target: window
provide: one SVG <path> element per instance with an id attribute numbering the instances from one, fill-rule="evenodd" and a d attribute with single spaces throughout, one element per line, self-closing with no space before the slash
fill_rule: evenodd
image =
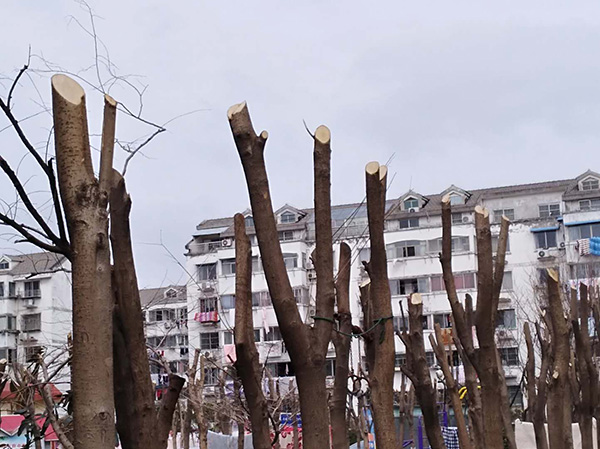
<path id="1" fill-rule="evenodd" d="M 584 239 L 592 237 L 600 237 L 600 221 L 599 223 L 581 224 L 583 225 L 571 226 L 569 228 L 569 235 L 571 240 Z"/>
<path id="2" fill-rule="evenodd" d="M 15 317 L 12 315 L 0 315 L 0 331 L 2 331 L 15 330 L 16 328 Z"/>
<path id="3" fill-rule="evenodd" d="M 511 290 L 513 289 L 513 285 L 512 272 L 505 272 L 503 277 L 502 284 L 502 290 Z"/>
<path id="4" fill-rule="evenodd" d="M 519 364 L 518 348 L 512 347 L 514 348 L 499 348 L 501 360 L 503 365 L 508 366 L 515 366 Z"/>
<path id="5" fill-rule="evenodd" d="M 429 292 L 429 282 L 428 278 L 414 278 L 412 279 L 394 279 L 390 280 L 390 290 L 392 295 L 407 295 L 418 292 L 425 293 Z"/>
<path id="6" fill-rule="evenodd" d="M 558 203 L 553 203 L 551 204 L 547 204 L 539 205 L 539 215 L 541 218 L 554 217 L 560 216 L 560 204 Z"/>
<path id="7" fill-rule="evenodd" d="M 235 274 L 236 270 L 236 263 L 234 258 L 232 259 L 226 259 L 221 261 L 222 273 L 222 275 L 231 275 Z"/>
<path id="8" fill-rule="evenodd" d="M 496 209 L 498 210 L 493 210 L 493 220 L 495 223 L 499 223 L 502 221 L 502 217 L 503 215 L 507 217 L 510 221 L 514 221 L 514 209 Z"/>
<path id="9" fill-rule="evenodd" d="M 286 269 L 293 269 L 298 267 L 298 255 L 294 253 L 290 253 L 292 254 L 283 254 L 284 263 L 286 267 Z"/>
<path id="10" fill-rule="evenodd" d="M 581 182 L 581 190 L 587 191 L 588 190 L 598 190 L 599 188 L 599 180 L 595 178 L 589 178 Z"/>
<path id="11" fill-rule="evenodd" d="M 9 262 L 7 261 L 0 261 L 0 270 L 5 270 L 9 269 Z"/>
<path id="12" fill-rule="evenodd" d="M 308 289 L 302 287 L 298 287 L 293 289 L 294 296 L 297 303 L 299 304 L 308 305 L 309 302 L 309 298 Z"/>
<path id="13" fill-rule="evenodd" d="M 586 279 L 598 277 L 600 276 L 600 264 L 596 263 L 583 263 L 581 264 L 577 264 L 571 265 L 571 279 Z M 540 275 L 540 281 L 545 283 L 546 279 L 546 271 L 541 269 L 541 273 L 539 273 L 544 275 L 543 279 Z"/>
<path id="14" fill-rule="evenodd" d="M 288 230 L 284 231 L 279 231 L 278 236 L 279 236 L 279 240 L 280 242 L 285 241 L 290 241 L 294 240 L 294 231 Z"/>
<path id="15" fill-rule="evenodd" d="M 219 381 L 219 368 L 215 367 L 206 367 L 204 370 L 205 377 L 204 380 L 204 384 L 208 386 L 218 385 Z"/>
<path id="16" fill-rule="evenodd" d="M 541 248 L 552 248 L 557 246 L 557 238 L 555 229 L 550 231 L 543 231 L 535 233 L 536 244 L 536 248 L 540 249 Z"/>
<path id="17" fill-rule="evenodd" d="M 429 320 L 428 315 L 423 315 L 422 318 L 422 326 L 424 330 L 426 330 L 430 329 Z"/>
<path id="18" fill-rule="evenodd" d="M 521 389 L 519 385 L 507 385 L 507 390 L 509 401 L 514 407 L 523 408 L 523 394 Z"/>
<path id="19" fill-rule="evenodd" d="M 44 349 L 40 346 L 30 346 L 25 348 L 26 362 L 33 362 L 37 361 L 39 357 L 42 353 Z"/>
<path id="20" fill-rule="evenodd" d="M 221 299 L 221 305 L 224 311 L 225 310 L 234 309 L 235 307 L 235 295 L 222 295 L 220 299 Z"/>
<path id="21" fill-rule="evenodd" d="M 3 297 L 4 297 L 4 283 L 2 282 L 0 282 L 0 298 Z"/>
<path id="22" fill-rule="evenodd" d="M 176 309 L 176 318 L 179 320 L 187 320 L 188 314 L 187 307 L 183 307 L 183 308 Z"/>
<path id="23" fill-rule="evenodd" d="M 398 368 L 407 364 L 406 354 L 395 354 L 395 367 Z"/>
<path id="24" fill-rule="evenodd" d="M 23 315 L 22 320 L 22 328 L 21 330 L 26 332 L 33 331 L 41 331 L 41 313 L 33 314 Z"/>
<path id="25" fill-rule="evenodd" d="M 434 366 L 436 362 L 435 361 L 435 356 L 433 351 L 428 351 L 425 353 L 427 365 L 430 367 Z"/>
<path id="26" fill-rule="evenodd" d="M 466 289 L 471 289 L 475 288 L 475 274 L 471 272 L 465 273 L 454 273 L 455 287 L 457 290 Z M 431 291 L 445 291 L 445 286 L 442 275 L 431 276 Z"/>
<path id="27" fill-rule="evenodd" d="M 411 257 L 420 256 L 424 255 L 425 241 L 413 240 L 403 241 L 394 243 L 387 245 L 387 257 L 390 259 Z"/>
<path id="28" fill-rule="evenodd" d="M 175 319 L 175 311 L 170 309 L 157 309 L 153 310 L 150 310 L 148 314 L 149 316 L 149 322 L 157 322 L 173 320 Z"/>
<path id="29" fill-rule="evenodd" d="M 8 285 L 8 297 L 15 297 L 16 295 L 16 284 L 13 282 L 9 282 Z"/>
<path id="30" fill-rule="evenodd" d="M 223 334 L 224 345 L 230 345 L 234 343 L 234 339 L 233 332 L 231 331 L 224 331 Z"/>
<path id="31" fill-rule="evenodd" d="M 199 309 L 200 313 L 212 312 L 217 310 L 217 298 L 215 297 L 211 297 L 209 298 L 200 298 L 199 301 Z"/>
<path id="32" fill-rule="evenodd" d="M 499 237 L 498 235 L 492 235 L 492 249 L 493 253 L 497 253 Z M 508 235 L 507 237 L 506 252 L 509 253 L 510 251 L 510 238 Z"/>
<path id="33" fill-rule="evenodd" d="M 254 329 L 254 341 L 256 342 L 260 342 L 261 340 L 261 329 Z"/>
<path id="34" fill-rule="evenodd" d="M 335 375 L 335 359 L 327 359 L 325 362 L 325 366 L 326 376 L 329 377 L 334 377 Z"/>
<path id="35" fill-rule="evenodd" d="M 510 329 L 516 329 L 516 315 L 514 309 L 506 309 L 504 310 L 498 310 L 496 320 L 496 327 Z"/>
<path id="36" fill-rule="evenodd" d="M 466 203 L 464 197 L 455 193 L 451 193 L 453 194 L 450 194 L 450 204 L 453 205 L 458 205 Z"/>
<path id="37" fill-rule="evenodd" d="M 397 316 L 393 317 L 393 321 L 394 329 L 399 331 L 403 331 L 408 329 L 409 324 L 408 322 L 408 318 L 405 314 L 403 318 L 403 316 Z"/>
<path id="38" fill-rule="evenodd" d="M 219 332 L 211 332 L 209 333 L 200 333 L 200 348 L 204 350 L 219 349 Z"/>
<path id="39" fill-rule="evenodd" d="M 419 219 L 420 218 L 416 217 L 414 218 L 400 219 L 399 222 L 399 229 L 415 228 L 419 227 Z"/>
<path id="40" fill-rule="evenodd" d="M 465 236 L 456 236 L 452 238 L 452 252 L 460 252 L 469 251 L 470 249 L 469 237 Z M 442 252 L 442 237 L 437 239 L 431 240 L 428 241 L 428 252 L 436 254 Z"/>
<path id="41" fill-rule="evenodd" d="M 165 297 L 168 298 L 176 298 L 177 296 L 177 291 L 174 289 L 168 289 L 165 293 Z"/>
<path id="42" fill-rule="evenodd" d="M 245 226 L 248 227 L 254 227 L 254 223 L 253 218 L 252 216 L 246 216 L 245 219 Z"/>
<path id="43" fill-rule="evenodd" d="M 0 348 L 0 359 L 5 359 L 10 363 L 16 361 L 16 349 L 4 348 Z"/>
<path id="44" fill-rule="evenodd" d="M 262 263 L 260 259 L 256 256 L 253 256 L 252 259 L 252 272 L 254 273 L 258 273 L 263 271 Z"/>
<path id="45" fill-rule="evenodd" d="M 284 224 L 285 223 L 295 223 L 296 221 L 296 215 L 293 213 L 289 212 L 285 212 L 280 215 L 280 223 Z"/>
<path id="46" fill-rule="evenodd" d="M 279 377 L 294 376 L 295 374 L 290 362 L 280 362 L 278 363 L 270 363 L 266 364 L 266 368 L 273 377 Z"/>
<path id="47" fill-rule="evenodd" d="M 189 342 L 188 335 L 184 334 L 181 334 L 176 336 L 178 346 L 189 346 Z"/>
<path id="48" fill-rule="evenodd" d="M 463 223 L 463 214 L 461 213 L 452 213 L 451 216 L 451 224 L 454 225 L 458 225 Z"/>
<path id="49" fill-rule="evenodd" d="M 446 328 L 450 328 L 452 327 L 451 320 L 451 315 L 447 313 L 443 313 L 445 314 L 435 314 L 433 315 L 433 319 L 434 325 L 439 324 L 442 329 Z"/>
<path id="50" fill-rule="evenodd" d="M 266 332 L 264 341 L 269 342 L 277 341 L 281 341 L 283 339 L 282 338 L 279 327 L 270 327 L 268 332 Z"/>
<path id="51" fill-rule="evenodd" d="M 36 298 L 40 297 L 40 282 L 38 281 L 30 281 L 24 283 L 24 294 L 26 298 L 30 298 L 34 297 Z"/>
<path id="52" fill-rule="evenodd" d="M 579 209 L 582 211 L 595 210 L 600 209 L 600 198 L 595 198 L 597 199 L 593 199 L 583 200 L 579 201 Z"/>
<path id="53" fill-rule="evenodd" d="M 258 292 L 252 293 L 252 306 L 255 307 L 261 306 L 262 307 L 266 307 L 271 305 L 271 299 L 270 295 L 268 291 L 261 291 L 263 292 Z"/>
<path id="54" fill-rule="evenodd" d="M 212 280 L 216 279 L 216 263 L 214 263 L 210 264 L 198 265 L 198 277 L 199 281 Z"/>
<path id="55" fill-rule="evenodd" d="M 415 209 L 419 207 L 419 203 L 417 199 L 413 198 L 407 198 L 404 202 L 404 209 L 406 210 Z"/>

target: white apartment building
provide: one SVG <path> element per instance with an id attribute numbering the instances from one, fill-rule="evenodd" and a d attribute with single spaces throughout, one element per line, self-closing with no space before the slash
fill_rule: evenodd
<path id="1" fill-rule="evenodd" d="M 441 198 L 448 193 L 452 201 L 453 264 L 458 292 L 462 300 L 467 292 L 476 300 L 477 267 L 473 210 L 477 204 L 489 209 L 495 244 L 499 230 L 499 220 L 504 213 L 511 220 L 506 267 L 496 334 L 511 396 L 518 407 L 521 400 L 520 389 L 525 353 L 522 335 L 523 321 L 536 316 L 538 289 L 547 267 L 558 267 L 565 284 L 583 279 L 594 283 L 599 276 L 600 257 L 589 252 L 589 238 L 600 237 L 600 174 L 589 171 L 573 179 L 472 190 L 452 185 L 442 192 L 425 195 L 411 190 L 398 198 L 388 198 L 385 235 L 395 326 L 402 326 L 400 303 L 407 312 L 406 301 L 410 293 L 419 292 L 423 297 L 424 311 L 425 343 L 435 380 L 435 360 L 427 338 L 438 322 L 447 336 L 451 335 L 449 316 L 450 308 L 444 289 L 438 255 L 441 250 Z M 199 224 L 187 248 L 187 271 L 197 276 L 188 286 L 189 338 L 191 347 L 211 353 L 215 364 L 228 364 L 234 355 L 231 329 L 234 324 L 235 257 L 232 218 L 207 219 Z M 314 312 L 315 274 L 308 257 L 314 248 L 314 214 L 312 209 L 299 209 L 286 205 L 275 212 L 285 261 L 301 314 L 309 323 Z M 263 273 L 250 210 L 244 213 L 252 242 L 253 264 L 252 284 L 254 304 L 254 324 L 261 360 L 274 375 L 282 377 L 293 374 L 281 337 Z M 352 249 L 351 308 L 354 323 L 363 326 L 357 286 L 367 277 L 360 262 L 369 258 L 369 249 L 366 204 L 333 206 L 334 242 L 346 241 Z M 404 345 L 396 338 L 396 388 L 400 388 L 400 366 L 406 361 Z M 351 362 L 356 371 L 365 353 L 358 339 L 353 339 Z M 335 353 L 331 346 L 327 370 L 332 375 Z M 216 381 L 216 373 L 207 372 L 207 382 Z M 337 247 L 334 260 L 337 266 Z"/>
<path id="2" fill-rule="evenodd" d="M 0 358 L 23 363 L 33 360 L 40 351 L 51 357 L 59 351 L 66 351 L 67 338 L 72 328 L 72 300 L 70 263 L 64 256 L 46 252 L 29 254 L 0 256 Z M 58 382 L 58 387 L 64 389 L 65 385 Z M 62 379 L 63 383 L 69 379 Z"/>
<path id="3" fill-rule="evenodd" d="M 172 373 L 183 375 L 187 372 L 189 347 L 187 322 L 188 318 L 186 286 L 173 285 L 164 287 L 140 289 L 140 298 L 144 318 L 146 339 L 149 351 L 151 375 L 153 381 L 158 388 L 168 384 L 168 372 L 164 364 L 167 364 Z"/>

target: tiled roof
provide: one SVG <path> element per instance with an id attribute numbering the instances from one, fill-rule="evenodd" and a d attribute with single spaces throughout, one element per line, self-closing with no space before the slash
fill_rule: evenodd
<path id="1" fill-rule="evenodd" d="M 55 271 L 59 268 L 66 259 L 63 255 L 47 252 L 42 252 L 38 253 L 35 253 L 19 255 L 8 255 L 15 266 L 9 271 L 9 274 L 14 275 L 39 274 L 48 273 Z"/>
<path id="2" fill-rule="evenodd" d="M 186 286 L 177 285 L 173 286 L 169 286 L 154 288 L 140 289 L 140 299 L 142 307 L 146 307 L 164 304 L 171 304 L 181 302 L 186 302 L 187 300 Z M 174 288 L 177 292 L 176 297 L 170 298 L 165 296 L 166 291 Z"/>

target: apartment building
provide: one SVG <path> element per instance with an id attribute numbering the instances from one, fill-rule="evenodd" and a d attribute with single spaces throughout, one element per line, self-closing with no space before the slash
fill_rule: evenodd
<path id="1" fill-rule="evenodd" d="M 33 360 L 42 351 L 48 355 L 65 350 L 68 335 L 72 328 L 72 305 L 70 264 L 64 256 L 46 252 L 29 254 L 0 256 L 0 358 L 23 363 Z"/>
<path id="2" fill-rule="evenodd" d="M 140 297 L 145 326 L 146 339 L 149 350 L 151 377 L 157 387 L 168 385 L 168 371 L 182 375 L 187 372 L 189 347 L 187 322 L 188 318 L 186 286 L 174 285 L 165 287 L 140 289 Z"/>
<path id="3" fill-rule="evenodd" d="M 438 255 L 441 250 L 441 198 L 449 194 L 452 203 L 453 261 L 457 287 L 461 300 L 468 292 L 476 302 L 476 244 L 473 212 L 476 205 L 489 209 L 492 223 L 493 242 L 496 246 L 502 214 L 511 220 L 505 273 L 498 317 L 496 336 L 510 392 L 517 406 L 521 401 L 520 386 L 525 358 L 522 330 L 523 321 L 536 316 L 546 267 L 558 268 L 565 283 L 582 281 L 595 282 L 599 276 L 600 261 L 596 237 L 600 239 L 600 174 L 588 171 L 575 178 L 530 184 L 467 190 L 462 186 L 451 185 L 441 193 L 425 194 L 411 190 L 399 197 L 388 199 L 385 228 L 389 274 L 395 325 L 402 328 L 401 303 L 406 313 L 408 294 L 417 292 L 423 295 L 425 342 L 432 371 L 432 379 L 437 380 L 434 354 L 429 346 L 428 336 L 438 322 L 451 343 L 450 307 L 446 297 Z M 187 246 L 187 270 L 197 276 L 188 286 L 189 336 L 190 346 L 210 354 L 215 364 L 228 364 L 235 356 L 231 329 L 234 324 L 235 256 L 232 218 L 207 219 L 199 224 Z M 315 230 L 313 210 L 285 205 L 275 212 L 284 260 L 302 317 L 310 324 L 313 315 L 316 277 L 309 256 L 314 248 Z M 252 243 L 253 271 L 252 281 L 255 335 L 261 361 L 274 376 L 285 377 L 293 374 L 270 299 L 254 231 L 251 210 L 243 213 Z M 334 242 L 346 241 L 352 249 L 351 286 L 350 294 L 353 323 L 363 325 L 359 299 L 359 284 L 367 278 L 360 261 L 369 259 L 369 247 L 366 204 L 333 206 Z M 400 388 L 400 366 L 406 361 L 405 347 L 396 339 L 396 388 Z M 351 366 L 356 370 L 363 359 L 364 351 L 359 340 L 352 339 Z M 331 346 L 328 356 L 327 372 L 332 376 L 335 353 Z M 215 382 L 217 373 L 208 368 L 207 382 Z M 336 245 L 334 258 L 337 266 L 338 249 Z M 463 375 L 459 366 L 457 370 L 460 381 Z"/>

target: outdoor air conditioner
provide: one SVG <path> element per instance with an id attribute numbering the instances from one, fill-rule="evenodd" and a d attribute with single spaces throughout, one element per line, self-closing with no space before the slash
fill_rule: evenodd
<path id="1" fill-rule="evenodd" d="M 465 223 L 469 223 L 470 221 L 470 220 L 469 216 L 463 216 L 462 218 L 462 222 Z"/>
<path id="2" fill-rule="evenodd" d="M 25 300 L 25 307 L 30 308 L 36 307 L 35 299 L 33 298 L 29 298 Z"/>
<path id="3" fill-rule="evenodd" d="M 311 280 L 316 279 L 316 273 L 314 272 L 308 272 L 307 275 L 308 279 Z"/>
<path id="4" fill-rule="evenodd" d="M 223 247 L 228 247 L 232 246 L 232 240 L 230 239 L 223 239 L 222 242 L 221 241 Z"/>
<path id="5" fill-rule="evenodd" d="M 512 336 L 509 331 L 508 331 L 504 329 L 498 329 L 497 331 L 497 335 L 499 339 L 504 339 L 511 338 Z"/>
<path id="6" fill-rule="evenodd" d="M 538 254 L 538 258 L 544 258 L 546 255 L 545 251 L 539 251 Z"/>
<path id="7" fill-rule="evenodd" d="M 415 212 L 419 209 L 417 208 L 410 208 L 409 211 L 410 213 L 414 213 Z"/>
<path id="8" fill-rule="evenodd" d="M 560 250 L 561 249 L 564 249 L 566 245 L 565 242 L 561 242 L 559 245 Z"/>

